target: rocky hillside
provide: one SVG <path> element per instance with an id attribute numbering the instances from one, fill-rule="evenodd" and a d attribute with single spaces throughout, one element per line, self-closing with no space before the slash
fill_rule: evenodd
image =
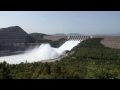
<path id="1" fill-rule="evenodd" d="M 33 38 L 22 29 L 21 27 L 17 26 L 14 26 L 6 28 L 1 28 L 0 31 L 0 44 L 8 44 L 21 43 L 35 43 L 36 42 L 34 38 Z"/>
<path id="2" fill-rule="evenodd" d="M 23 30 L 21 27 L 17 26 L 11 26 L 13 27 L 1 28 L 0 31 L 0 56 L 9 55 L 10 55 L 11 52 L 22 51 L 23 51 L 29 48 L 36 46 L 38 43 L 36 43 L 37 41 Z"/>

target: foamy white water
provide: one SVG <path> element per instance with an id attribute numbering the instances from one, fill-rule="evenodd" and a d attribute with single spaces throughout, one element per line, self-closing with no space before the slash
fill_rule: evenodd
<path id="1" fill-rule="evenodd" d="M 24 62 L 25 64 L 26 61 L 30 63 L 33 62 L 41 61 L 42 60 L 53 59 L 57 58 L 61 55 L 64 54 L 65 49 L 66 50 L 70 50 L 80 42 L 81 41 L 66 41 L 62 46 L 58 48 L 54 48 L 49 45 L 50 44 L 41 44 L 40 47 L 37 47 L 31 50 L 26 51 L 24 54 L 16 55 L 8 56 L 0 57 L 0 62 L 6 61 L 7 63 L 12 64 L 18 64 L 22 62 Z"/>
<path id="2" fill-rule="evenodd" d="M 77 45 L 79 45 L 77 44 L 81 42 L 80 41 L 76 41 L 71 40 L 67 41 L 63 44 L 63 45 L 58 48 L 64 50 L 69 50 L 69 51 L 74 47 Z"/>

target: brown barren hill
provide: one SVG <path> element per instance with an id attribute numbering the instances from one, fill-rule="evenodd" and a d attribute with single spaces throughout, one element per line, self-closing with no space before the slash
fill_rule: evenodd
<path id="1" fill-rule="evenodd" d="M 44 36 L 43 39 L 52 40 L 52 41 L 56 41 L 62 38 L 68 39 L 67 38 L 67 36 Z"/>
<path id="2" fill-rule="evenodd" d="M 120 36 L 93 36 L 93 38 L 103 38 L 103 40 L 101 40 L 101 44 L 102 44 L 107 47 L 120 49 Z"/>

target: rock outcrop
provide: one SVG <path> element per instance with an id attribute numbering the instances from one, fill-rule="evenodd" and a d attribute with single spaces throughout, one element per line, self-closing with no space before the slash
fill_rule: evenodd
<path id="1" fill-rule="evenodd" d="M 31 47 L 33 47 L 37 45 L 38 45 L 38 44 L 34 38 L 32 37 L 21 28 L 22 27 L 17 26 L 14 26 L 6 28 L 1 28 L 0 31 L 0 56 L 3 55 L 7 55 L 12 52 L 21 51 L 23 51 Z"/>
<path id="2" fill-rule="evenodd" d="M 13 26 L 11 27 L 5 28 L 1 28 L 0 31 L 0 44 L 8 44 L 21 43 L 35 43 L 35 39 L 33 38 L 24 31 L 21 27 L 17 26 Z"/>

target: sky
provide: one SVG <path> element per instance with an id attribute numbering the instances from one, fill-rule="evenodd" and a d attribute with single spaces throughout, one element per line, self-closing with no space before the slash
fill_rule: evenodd
<path id="1" fill-rule="evenodd" d="M 101 34 L 105 34 L 120 33 L 120 11 L 0 11 L 0 28 L 4 28 L 12 26 L 19 26 L 25 31 L 28 33 L 43 33 L 48 34 L 63 33 L 67 34 L 70 33 L 77 33 L 89 35 Z"/>

